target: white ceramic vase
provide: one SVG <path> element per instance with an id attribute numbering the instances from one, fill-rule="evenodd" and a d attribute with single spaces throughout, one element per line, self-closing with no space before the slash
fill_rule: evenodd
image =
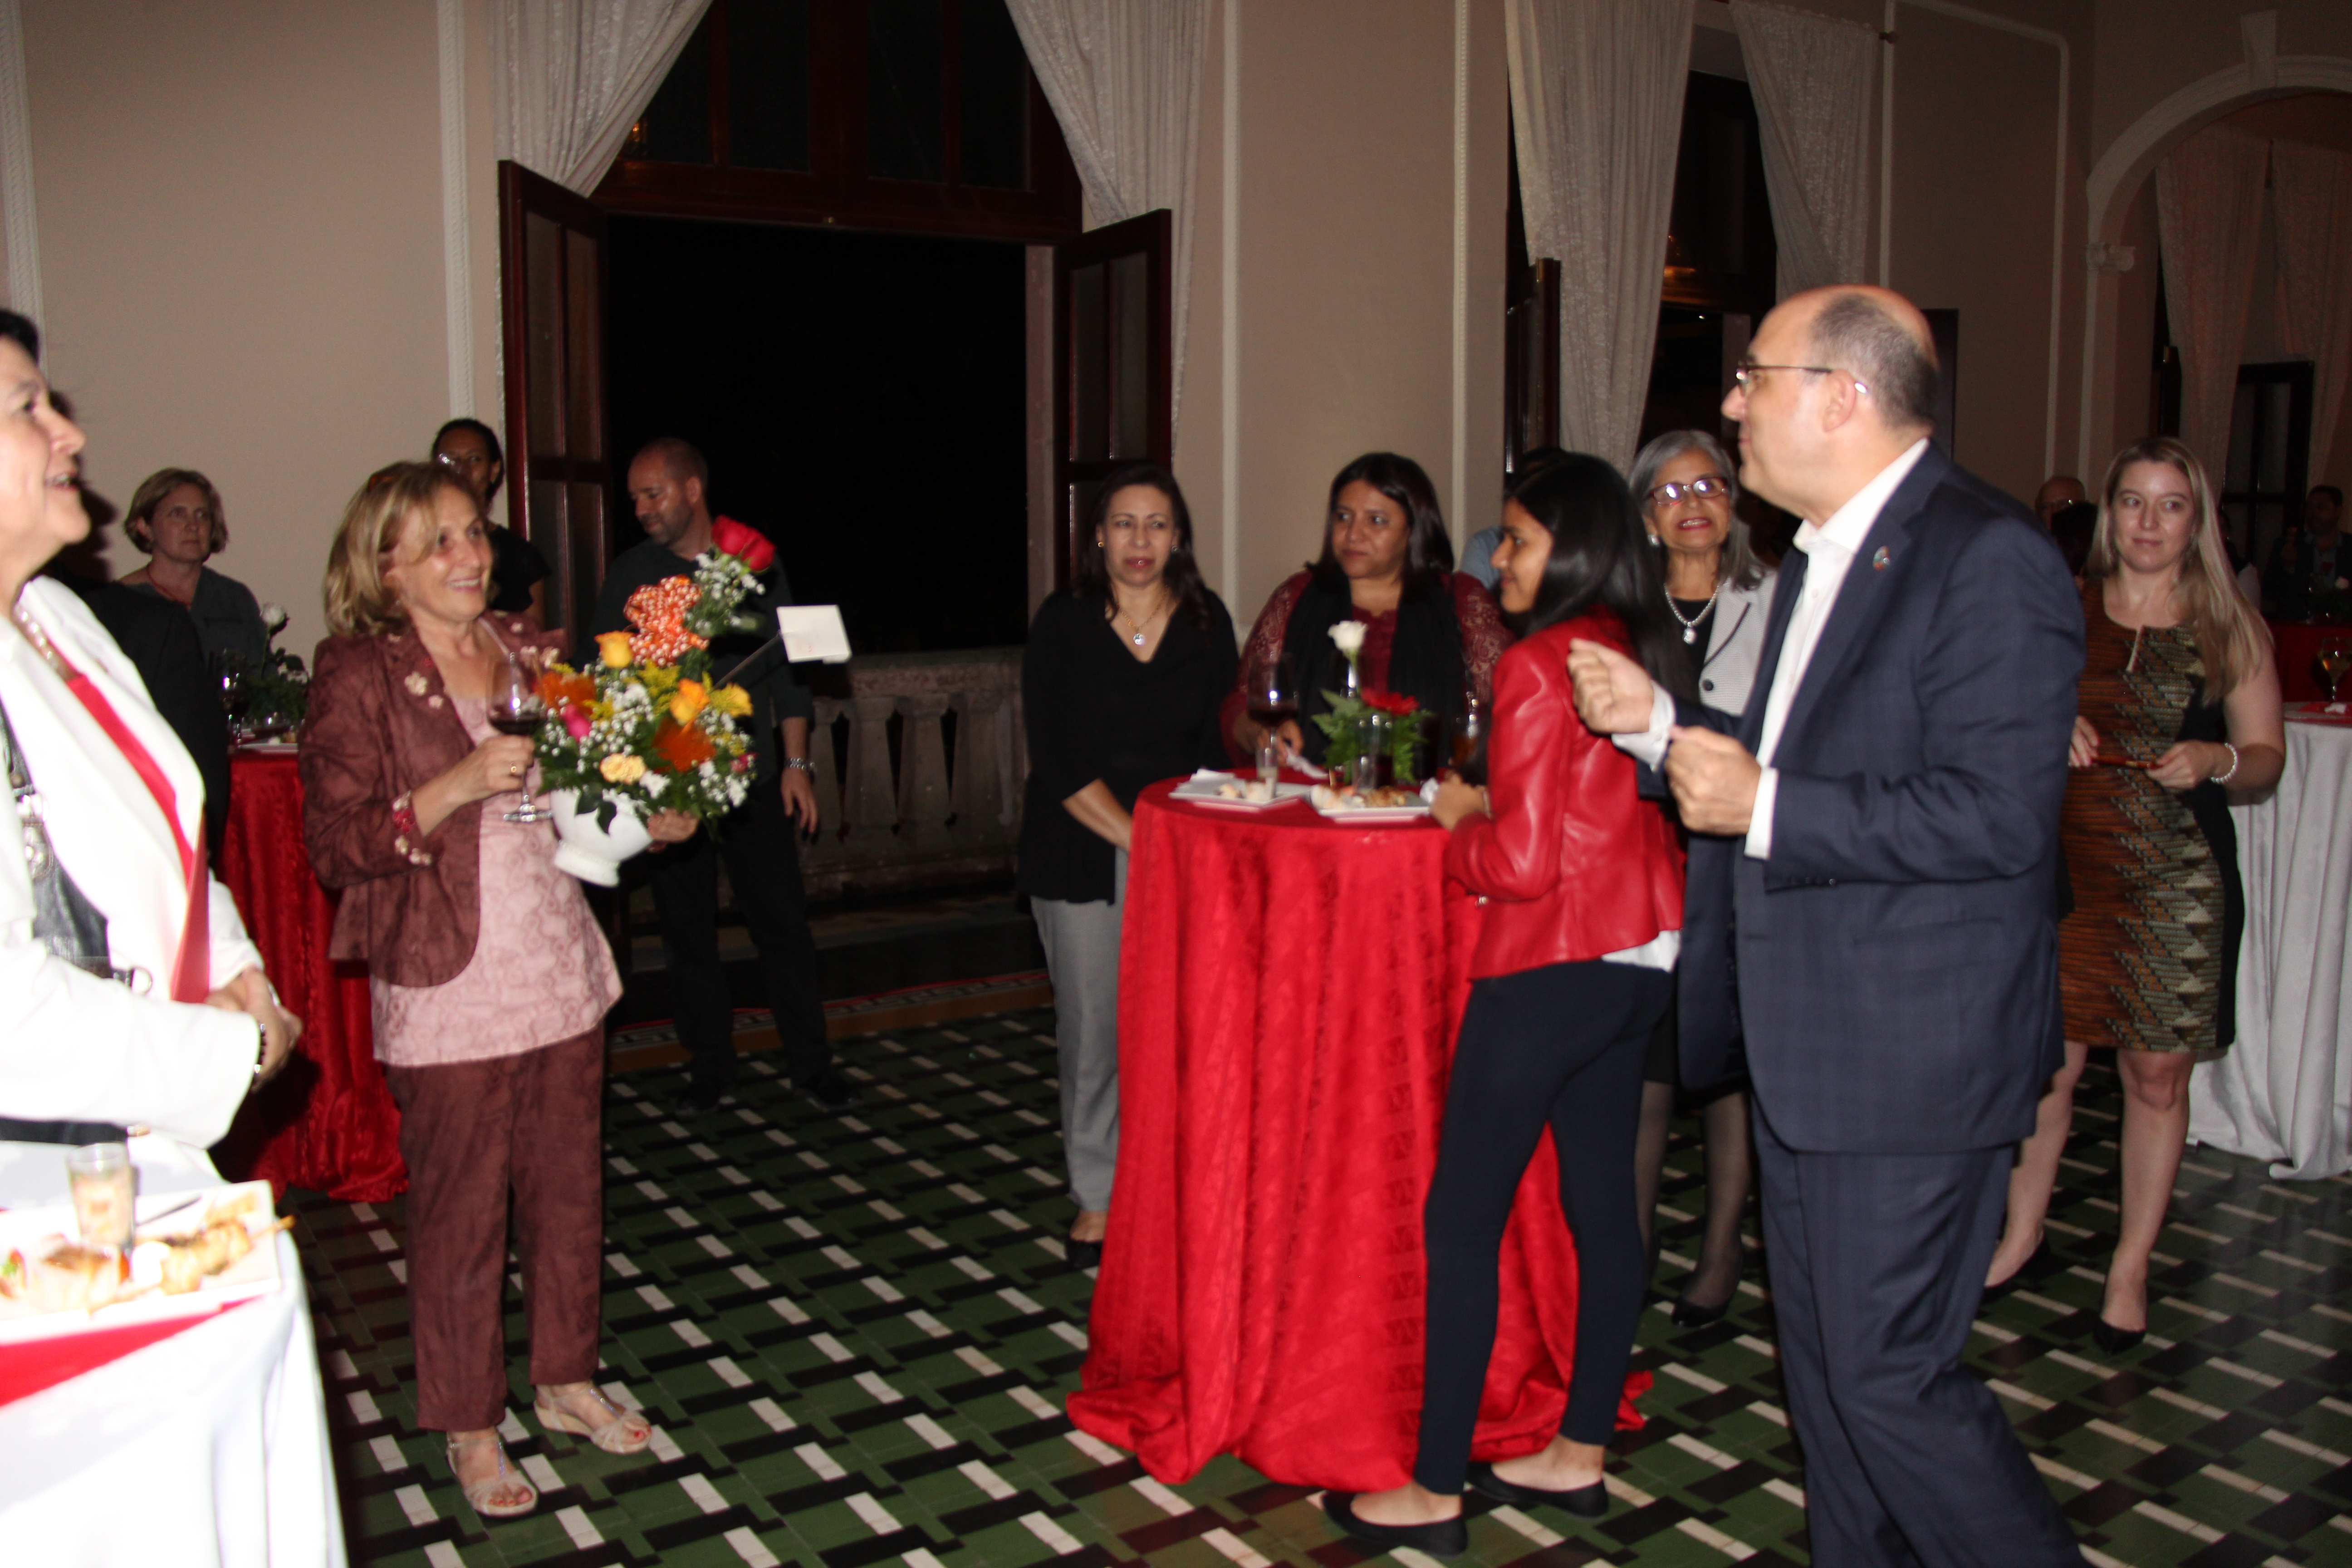
<path id="1" fill-rule="evenodd" d="M 614 802 L 616 809 L 609 829 L 598 827 L 596 809 L 580 810 L 577 791 L 555 790 L 550 795 L 560 846 L 553 859 L 557 868 L 583 881 L 604 887 L 617 886 L 619 865 L 648 847 L 652 841 L 634 805 L 625 800 Z"/>

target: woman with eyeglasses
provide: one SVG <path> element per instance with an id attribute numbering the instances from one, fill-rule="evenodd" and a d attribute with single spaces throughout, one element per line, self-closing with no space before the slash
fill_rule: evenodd
<path id="1" fill-rule="evenodd" d="M 138 488 L 124 518 L 124 532 L 132 544 L 150 556 L 148 564 L 122 577 L 123 584 L 177 605 L 189 612 L 208 661 L 226 655 L 251 669 L 267 662 L 269 635 L 255 595 L 243 584 L 209 568 L 205 563 L 227 545 L 228 532 L 219 491 L 205 476 L 193 469 L 168 468 L 150 475 Z"/>
<path id="2" fill-rule="evenodd" d="M 1674 648 L 1703 703 L 1732 714 L 1743 710 L 1754 683 L 1776 576 L 1755 558 L 1746 524 L 1736 515 L 1736 468 L 1715 438 L 1695 428 L 1663 433 L 1636 456 L 1631 480 L 1664 579 L 1663 593 L 1675 626 Z M 1672 1314 L 1677 1327 L 1692 1328 L 1712 1323 L 1725 1315 L 1743 1268 L 1740 1226 L 1752 1181 L 1745 1080 L 1729 1084 L 1689 1086 L 1702 1121 L 1706 1159 L 1706 1203 L 1699 1259 L 1685 1281 Z M 1648 1045 L 1636 1163 L 1637 1199 L 1646 1243 L 1652 1241 L 1670 1126 L 1680 1095 L 1675 1009 L 1671 1005 Z"/>

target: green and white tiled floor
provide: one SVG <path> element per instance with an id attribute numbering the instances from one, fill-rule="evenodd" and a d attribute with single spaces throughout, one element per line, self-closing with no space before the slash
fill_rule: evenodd
<path id="1" fill-rule="evenodd" d="M 1351 1568 L 1365 1556 L 1334 1536 L 1307 1494 L 1222 1458 L 1184 1487 L 1161 1486 L 1126 1456 L 1075 1431 L 1059 1413 L 1083 1358 L 1089 1279 L 1065 1268 L 1050 1012 L 1037 1010 L 841 1043 L 868 1097 L 849 1115 L 824 1115 L 752 1057 L 735 1108 L 686 1127 L 667 1118 L 677 1074 L 623 1074 L 607 1100 L 606 1386 L 656 1423 L 654 1452 L 619 1459 L 509 1418 L 509 1447 L 546 1497 L 531 1518 L 487 1525 L 460 1499 L 431 1436 L 414 1430 L 401 1210 L 297 1198 L 353 1561 L 391 1565 L 625 1564 L 1080 1568 Z M 2143 1349 L 2109 1363 L 2087 1341 L 2114 1206 L 2115 1079 L 2094 1065 L 2053 1218 L 2052 1267 L 1984 1311 L 1973 1352 L 2097 1562 L 2171 1568 L 2352 1562 L 2352 1183 L 2273 1184 L 2257 1163 L 2192 1150 L 2163 1245 L 2152 1335 Z M 1478 1568 L 1805 1563 L 1801 1472 L 1781 1407 L 1768 1299 L 1750 1278 L 1731 1317 L 1704 1331 L 1677 1335 L 1660 1307 L 1644 1319 L 1643 1363 L 1659 1373 L 1645 1431 L 1620 1437 L 1612 1516 L 1595 1525 L 1475 1503 L 1470 1559 Z M 1699 1152 L 1682 1142 L 1668 1178 L 1662 1286 L 1670 1292 L 1696 1232 Z M 517 1410 L 528 1410 L 527 1348 L 519 1311 L 509 1319 Z"/>

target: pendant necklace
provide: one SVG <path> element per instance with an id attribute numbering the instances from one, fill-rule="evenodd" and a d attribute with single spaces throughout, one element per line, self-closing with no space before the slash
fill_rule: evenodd
<path id="1" fill-rule="evenodd" d="M 1705 621 L 1714 607 L 1724 583 L 1719 576 L 1705 605 L 1696 616 L 1687 618 L 1684 616 L 1670 592 L 1665 595 L 1670 612 L 1682 627 L 1682 640 L 1687 645 L 1696 644 L 1698 626 Z"/>
<path id="2" fill-rule="evenodd" d="M 1158 619 L 1165 605 L 1154 610 L 1151 616 L 1136 624 L 1130 638 L 1133 645 L 1139 648 L 1145 646 L 1148 630 L 1152 622 Z M 1115 620 L 1124 620 L 1126 616 L 1123 608 L 1115 608 Z"/>

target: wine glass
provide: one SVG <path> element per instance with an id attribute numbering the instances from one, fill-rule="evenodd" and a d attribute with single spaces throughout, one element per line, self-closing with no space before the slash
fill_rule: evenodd
<path id="1" fill-rule="evenodd" d="M 2321 641 L 2317 648 L 2316 661 L 2321 677 L 2326 687 L 2328 703 L 2338 701 L 2338 683 L 2346 673 L 2352 668 L 2352 638 L 2342 637 L 2329 637 Z"/>
<path id="2" fill-rule="evenodd" d="M 224 710 L 228 719 L 233 741 L 240 742 L 247 738 L 244 716 L 251 700 L 243 661 L 235 652 L 218 649 L 209 658 L 212 676 L 217 685 Z"/>
<path id="3" fill-rule="evenodd" d="M 1454 726 L 1451 740 L 1451 767 L 1458 774 L 1467 766 L 1484 735 L 1484 718 L 1480 701 L 1475 689 L 1465 689 L 1463 695 L 1462 716 Z"/>
<path id="4" fill-rule="evenodd" d="M 536 732 L 545 716 L 545 706 L 538 694 L 535 676 L 510 655 L 492 678 L 487 715 L 489 725 L 501 733 L 527 737 Z M 521 789 L 522 805 L 503 815 L 509 823 L 530 824 L 552 819 L 552 813 L 537 807 L 530 794 L 527 771 Z"/>
<path id="5" fill-rule="evenodd" d="M 1266 755 L 1269 746 L 1278 754 L 1285 748 L 1274 733 L 1282 724 L 1297 721 L 1298 710 L 1298 695 L 1290 655 L 1284 653 L 1268 661 L 1255 673 L 1246 692 L 1246 711 L 1251 721 L 1266 731 L 1267 739 L 1261 744 L 1259 764 L 1261 777 L 1266 777 Z"/>

